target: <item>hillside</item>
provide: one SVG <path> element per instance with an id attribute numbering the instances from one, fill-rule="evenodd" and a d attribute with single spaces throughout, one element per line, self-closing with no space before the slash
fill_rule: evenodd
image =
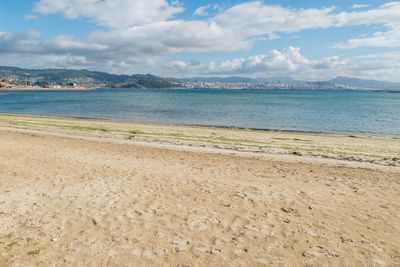
<path id="1" fill-rule="evenodd" d="M 335 78 L 328 81 L 329 82 L 333 84 L 337 84 L 347 86 L 363 88 L 382 90 L 400 90 L 400 83 L 395 83 L 382 81 L 372 80 L 368 80 L 356 78 L 353 78 L 340 76 Z"/>
<path id="2" fill-rule="evenodd" d="M 200 77 L 188 78 L 182 79 L 186 81 L 199 82 L 209 82 L 230 83 L 280 83 L 278 82 L 285 83 L 290 83 L 297 82 L 297 81 L 289 77 L 283 77 L 285 76 L 279 77 L 257 78 L 241 77 L 237 76 L 234 76 L 230 77 Z"/>
<path id="3" fill-rule="evenodd" d="M 10 77 L 21 82 L 44 82 L 52 84 L 60 84 L 75 83 L 86 86 L 93 87 L 128 88 L 174 88 L 178 87 L 193 88 L 211 88 L 219 89 L 223 88 L 263 89 L 318 90 L 348 90 L 354 89 L 387 90 L 400 91 L 400 83 L 396 83 L 373 80 L 367 80 L 340 76 L 327 81 L 311 82 L 296 80 L 289 77 L 270 77 L 256 78 L 240 77 L 236 76 L 232 77 L 200 77 L 179 79 L 171 78 L 164 78 L 148 74 L 121 75 L 95 71 L 68 69 L 27 69 L 14 67 L 0 66 L 0 78 L 5 78 Z"/>
<path id="4" fill-rule="evenodd" d="M 118 75 L 95 71 L 66 69 L 27 69 L 12 67 L 0 66 L 0 77 L 12 77 L 21 81 L 34 81 L 63 84 L 67 82 L 76 82 L 84 84 L 101 84 L 110 87 L 119 88 L 123 87 L 128 88 L 168 88 L 177 87 L 176 84 L 159 77 L 149 74 Z"/>

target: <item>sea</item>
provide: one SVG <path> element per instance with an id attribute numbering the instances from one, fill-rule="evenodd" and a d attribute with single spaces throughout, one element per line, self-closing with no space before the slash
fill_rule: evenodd
<path id="1" fill-rule="evenodd" d="M 294 131 L 333 134 L 346 134 L 394 137 L 400 137 L 400 93 L 363 91 L 253 90 L 180 89 L 100 89 L 93 91 L 23 91 L 7 92 L 0 94 L 0 113 L 83 118 L 142 123 L 194 125 L 284 131 Z"/>

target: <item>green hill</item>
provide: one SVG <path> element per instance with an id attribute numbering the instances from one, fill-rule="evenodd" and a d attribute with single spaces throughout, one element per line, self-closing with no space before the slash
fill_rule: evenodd
<path id="1" fill-rule="evenodd" d="M 27 69 L 12 67 L 0 66 L 0 78 L 9 77 L 22 81 L 45 82 L 62 84 L 68 82 L 77 82 L 96 84 L 103 84 L 108 87 L 119 88 L 167 88 L 178 87 L 175 83 L 170 82 L 165 79 L 149 74 L 119 75 L 102 72 L 85 70 L 63 69 Z"/>

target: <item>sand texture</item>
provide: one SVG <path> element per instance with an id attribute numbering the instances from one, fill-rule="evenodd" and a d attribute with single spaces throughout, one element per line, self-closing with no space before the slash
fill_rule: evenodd
<path id="1" fill-rule="evenodd" d="M 207 128 L 123 124 L 92 121 L 10 116 L 3 115 L 0 119 L 0 266 L 261 266 L 400 266 L 400 175 L 397 158 L 400 141 L 352 137 L 338 137 L 293 133 L 258 132 Z M 276 138 L 274 145 L 263 150 L 251 144 L 266 144 Z M 208 141 L 215 137 L 227 141 L 223 145 Z M 340 147 L 346 153 L 344 159 L 334 152 Z M 313 145 L 323 146 L 327 151 L 312 151 Z M 204 136 L 199 140 L 184 140 L 186 136 Z M 286 142 L 297 149 L 280 147 Z M 359 146 L 366 150 L 350 150 Z"/>

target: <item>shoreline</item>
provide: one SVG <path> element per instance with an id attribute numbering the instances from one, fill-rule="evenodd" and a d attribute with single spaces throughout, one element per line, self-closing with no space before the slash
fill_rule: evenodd
<path id="1" fill-rule="evenodd" d="M 137 125 L 146 125 L 150 126 L 153 125 L 157 126 L 178 127 L 197 127 L 202 128 L 235 130 L 250 131 L 256 131 L 270 133 L 281 133 L 306 134 L 320 136 L 346 137 L 357 138 L 367 138 L 389 140 L 400 140 L 400 135 L 398 136 L 378 134 L 356 133 L 350 132 L 346 133 L 338 132 L 318 132 L 312 131 L 290 130 L 285 129 L 281 130 L 277 129 L 259 128 L 251 128 L 231 126 L 210 125 L 194 124 L 190 124 L 154 123 L 138 122 L 126 120 L 111 119 L 101 118 L 95 118 L 79 116 L 64 116 L 44 115 L 28 114 L 6 113 L 0 113 L 0 116 L 14 116 L 40 118 L 68 119 L 72 119 L 102 122 L 109 123 L 117 123 Z"/>
<path id="2" fill-rule="evenodd" d="M 362 169 L 374 171 L 378 171 L 384 173 L 400 173 L 400 164 L 389 164 L 375 163 L 368 160 L 358 159 L 335 158 L 325 155 L 305 155 L 296 151 L 292 153 L 270 152 L 265 152 L 233 149 L 215 146 L 209 147 L 202 145 L 197 145 L 192 143 L 186 144 L 180 143 L 152 141 L 146 140 L 137 140 L 117 138 L 100 134 L 92 135 L 81 134 L 76 132 L 59 132 L 16 128 L 2 127 L 0 124 L 0 133 L 5 132 L 17 134 L 21 134 L 45 138 L 49 137 L 64 138 L 86 142 L 96 142 L 104 144 L 124 145 L 155 149 L 159 149 L 174 152 L 174 151 L 187 153 L 202 154 L 206 154 L 220 156 L 228 156 L 240 159 L 251 159 L 277 161 L 288 163 L 298 163 L 317 166 L 338 167 L 352 169 Z"/>
<path id="3" fill-rule="evenodd" d="M 233 128 L 178 125 L 147 124 L 93 119 L 72 118 L 0 114 L 0 126 L 4 129 L 21 129 L 46 133 L 54 133 L 70 136 L 101 138 L 110 141 L 122 141 L 126 142 L 177 147 L 183 150 L 198 148 L 205 150 L 215 150 L 220 152 L 245 153 L 255 156 L 289 156 L 304 160 L 315 161 L 323 159 L 349 163 L 361 163 L 367 166 L 376 166 L 394 168 L 400 168 L 400 142 L 399 138 L 393 138 L 332 134 L 325 134 L 298 132 L 261 130 Z"/>

